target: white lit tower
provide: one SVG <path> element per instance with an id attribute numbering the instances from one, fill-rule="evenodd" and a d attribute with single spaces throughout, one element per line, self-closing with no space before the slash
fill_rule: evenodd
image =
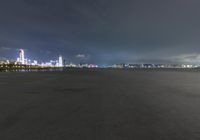
<path id="1" fill-rule="evenodd" d="M 19 61 L 21 64 L 25 64 L 25 60 L 24 51 L 25 50 L 21 49 L 19 51 Z"/>
<path id="2" fill-rule="evenodd" d="M 63 59 L 61 55 L 59 55 L 58 65 L 59 67 L 63 67 Z"/>

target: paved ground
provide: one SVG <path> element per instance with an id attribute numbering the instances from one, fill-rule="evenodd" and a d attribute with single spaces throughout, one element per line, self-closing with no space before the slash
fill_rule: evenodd
<path id="1" fill-rule="evenodd" d="M 0 140 L 200 140 L 200 72 L 193 72 L 187 71 L 183 72 L 166 70 L 157 71 L 109 70 L 69 70 L 65 72 L 58 72 L 18 73 L 0 73 Z"/>

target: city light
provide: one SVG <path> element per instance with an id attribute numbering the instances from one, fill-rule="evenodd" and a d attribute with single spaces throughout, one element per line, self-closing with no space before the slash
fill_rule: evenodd
<path id="1" fill-rule="evenodd" d="M 44 62 L 36 60 L 33 60 L 26 58 L 25 52 L 23 49 L 19 49 L 18 57 L 17 60 L 0 60 L 0 68 L 3 69 L 24 69 L 51 68 L 62 68 L 66 67 L 71 68 L 99 68 L 99 66 L 95 64 L 82 63 L 78 64 L 71 63 L 71 62 L 67 64 L 65 60 L 63 59 L 62 55 L 59 55 L 57 60 L 51 60 L 48 62 Z M 184 64 L 142 64 L 144 63 L 140 64 L 122 63 L 118 63 L 120 64 L 116 64 L 104 66 L 100 67 L 102 68 L 106 68 L 123 69 L 131 69 L 146 68 L 144 69 L 151 68 L 186 68 L 184 69 L 193 68 L 199 68 L 200 66 L 200 65 Z"/>
<path id="2" fill-rule="evenodd" d="M 31 61 L 30 59 L 25 58 L 25 53 L 23 49 L 20 49 L 19 52 L 19 57 L 17 58 L 17 62 L 21 64 L 22 65 L 29 65 L 34 66 L 49 67 L 61 67 L 65 66 L 63 64 L 63 59 L 61 55 L 60 54 L 58 60 L 52 60 L 49 62 L 44 62 L 38 63 L 38 61 L 36 60 Z"/>

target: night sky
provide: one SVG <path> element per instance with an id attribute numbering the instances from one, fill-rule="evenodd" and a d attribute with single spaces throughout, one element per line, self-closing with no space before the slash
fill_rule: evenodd
<path id="1" fill-rule="evenodd" d="M 121 63 L 125 62 L 130 63 L 193 63 L 195 64 L 200 63 L 200 0 L 0 0 L 0 58 L 16 59 L 19 48 L 25 49 L 26 57 L 34 59 L 45 61 L 52 59 L 57 59 L 59 54 L 63 55 L 67 62 L 72 62 L 76 63 L 83 62 L 101 64 L 106 64 Z"/>

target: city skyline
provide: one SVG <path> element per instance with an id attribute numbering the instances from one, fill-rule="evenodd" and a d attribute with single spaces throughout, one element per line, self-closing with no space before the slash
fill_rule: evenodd
<path id="1" fill-rule="evenodd" d="M 49 62 L 44 62 L 40 60 L 39 61 L 35 59 L 33 60 L 32 60 L 27 57 L 26 58 L 25 51 L 23 49 L 19 49 L 18 55 L 19 53 L 18 59 L 17 57 L 16 62 L 22 64 L 20 65 L 25 65 L 40 66 L 55 67 L 62 67 L 64 66 L 64 62 L 62 61 L 64 61 L 62 55 L 59 55 L 58 59 L 56 60 L 51 59 Z"/>
<path id="2" fill-rule="evenodd" d="M 45 63 L 56 60 L 60 55 L 66 59 L 67 60 L 65 60 L 67 64 L 78 64 L 82 63 L 91 64 L 96 64 L 100 66 L 109 66 L 117 64 L 167 64 L 165 65 L 169 64 L 186 65 L 192 65 L 199 66 L 200 64 L 200 55 L 193 53 L 195 54 L 186 55 L 182 55 L 182 57 L 184 57 L 188 60 L 184 62 L 178 61 L 180 62 L 173 61 L 169 61 L 169 62 L 164 60 L 161 62 L 160 62 L 156 60 L 154 62 L 138 61 L 134 61 L 130 62 L 120 61 L 121 60 L 114 62 L 116 63 L 107 63 L 105 62 L 101 64 L 94 63 L 96 62 L 91 63 L 88 61 L 87 61 L 89 57 L 91 57 L 92 56 L 82 54 L 78 54 L 73 57 L 77 59 L 71 59 L 67 57 L 60 54 L 51 54 L 52 56 L 47 59 L 37 59 L 33 57 L 30 56 L 33 56 L 31 51 L 30 53 L 26 48 L 26 50 L 22 49 L 17 49 L 13 52 L 15 52 L 14 56 L 6 57 L 8 58 L 0 56 L 0 60 L 8 60 L 15 61 L 15 60 L 19 61 L 18 59 L 20 58 L 18 54 L 19 52 L 19 51 L 23 50 L 23 54 L 26 51 L 29 55 L 29 60 L 27 59 L 26 61 L 30 61 L 34 62 L 35 61 L 41 63 Z M 190 57 L 193 58 L 198 59 L 194 62 L 190 62 L 189 59 Z M 10 51 L 12 51 L 8 48 L 4 48 L 5 50 Z M 173 58 L 177 58 L 179 57 L 175 57 Z"/>
<path id="3" fill-rule="evenodd" d="M 94 63 L 93 64 L 89 63 L 83 62 L 76 63 L 70 62 L 63 58 L 62 55 L 60 55 L 56 58 L 58 59 L 50 59 L 50 60 L 45 62 L 40 60 L 32 59 L 31 59 L 27 57 L 25 52 L 23 49 L 19 49 L 18 52 L 18 57 L 14 60 L 4 59 L 6 60 L 0 60 L 0 66 L 1 70 L 29 70 L 52 68 L 62 68 L 66 67 L 71 68 L 69 67 L 78 68 L 110 68 L 125 69 L 129 69 L 148 68 L 176 68 L 174 69 L 181 68 L 197 68 L 199 69 L 200 68 L 200 64 L 178 64 L 174 64 L 154 63 L 117 63 L 110 65 L 98 65 Z M 82 57 L 81 55 L 78 57 Z"/>
<path id="4" fill-rule="evenodd" d="M 102 65 L 98 65 L 95 63 L 88 63 L 82 59 L 82 58 L 86 57 L 82 54 L 79 54 L 75 56 L 80 58 L 80 61 L 77 63 L 72 62 L 74 61 L 66 60 L 62 55 L 58 55 L 57 58 L 50 59 L 46 61 L 35 59 L 36 58 L 31 59 L 25 55 L 25 50 L 23 49 L 18 49 L 17 58 L 11 59 L 4 58 L 0 58 L 0 62 L 3 64 L 5 62 L 9 64 L 10 62 L 13 63 L 18 63 L 22 65 L 43 66 L 41 67 L 66 67 L 64 66 L 71 67 L 83 67 L 94 68 L 98 67 L 105 68 L 111 68 L 109 67 L 116 68 L 199 68 L 200 66 L 200 64 L 198 63 L 194 64 L 188 63 L 142 63 L 140 62 L 141 63 L 134 62 L 136 63 L 122 62 L 118 61 L 120 62 L 110 64 Z M 31 54 L 30 51 L 29 54 Z"/>

